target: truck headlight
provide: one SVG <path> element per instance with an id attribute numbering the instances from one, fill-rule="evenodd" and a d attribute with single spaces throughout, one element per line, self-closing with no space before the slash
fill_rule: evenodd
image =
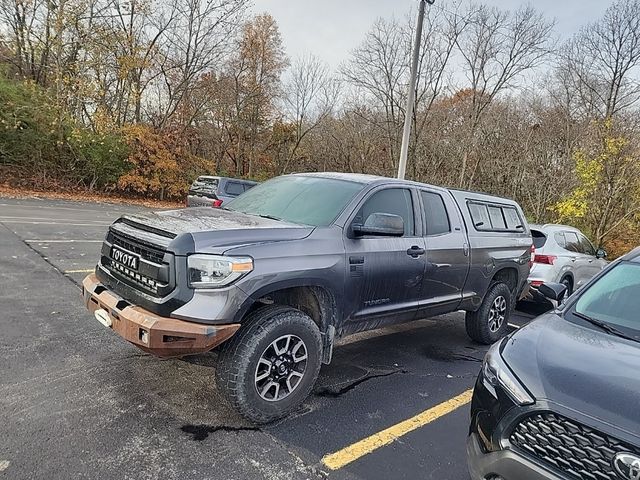
<path id="1" fill-rule="evenodd" d="M 187 256 L 187 265 L 189 286 L 193 288 L 214 288 L 226 286 L 253 270 L 253 260 L 248 257 L 231 257 L 215 255 L 197 254 Z"/>
<path id="2" fill-rule="evenodd" d="M 500 349 L 502 342 L 498 342 L 490 348 L 485 357 L 482 368 L 484 385 L 497 399 L 496 387 L 502 388 L 509 397 L 519 405 L 529 405 L 535 403 L 535 400 L 528 392 L 509 368 L 501 356 Z"/>

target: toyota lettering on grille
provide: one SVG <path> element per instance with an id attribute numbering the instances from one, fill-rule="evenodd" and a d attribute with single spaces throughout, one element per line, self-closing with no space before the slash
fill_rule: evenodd
<path id="1" fill-rule="evenodd" d="M 123 265 L 130 269 L 137 271 L 139 264 L 139 258 L 137 255 L 121 250 L 116 247 L 112 247 L 111 252 L 111 257 L 114 261 Z"/>
<path id="2" fill-rule="evenodd" d="M 620 478 L 626 480 L 640 480 L 640 457 L 629 453 L 618 453 L 613 460 L 613 465 Z"/>

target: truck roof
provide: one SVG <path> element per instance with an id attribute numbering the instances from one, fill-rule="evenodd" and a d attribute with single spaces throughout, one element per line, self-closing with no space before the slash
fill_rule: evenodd
<path id="1" fill-rule="evenodd" d="M 366 174 L 334 172 L 310 172 L 306 173 L 298 173 L 293 175 L 305 176 L 309 176 L 341 180 L 350 181 L 364 184 L 368 184 L 383 180 L 394 180 L 388 177 Z"/>
<path id="2" fill-rule="evenodd" d="M 436 186 L 420 182 L 413 181 L 375 175 L 352 173 L 330 172 L 311 172 L 307 173 L 299 173 L 295 175 L 320 177 L 325 178 L 349 181 L 365 184 L 386 183 L 395 183 L 407 185 L 424 186 L 435 188 L 443 188 L 450 191 L 455 198 L 459 202 L 469 199 L 481 200 L 498 203 L 505 203 L 517 204 L 514 200 L 503 197 L 496 196 L 480 192 L 469 191 Z"/>

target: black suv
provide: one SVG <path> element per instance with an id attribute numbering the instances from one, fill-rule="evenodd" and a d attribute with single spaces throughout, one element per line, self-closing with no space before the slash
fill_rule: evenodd
<path id="1" fill-rule="evenodd" d="M 219 209 L 195 208 L 122 217 L 109 228 L 96 272 L 84 280 L 84 300 L 97 319 L 140 348 L 164 358 L 208 351 L 223 342 L 217 370 L 217 384 L 244 415 L 259 423 L 284 416 L 304 400 L 314 384 L 322 362 L 330 363 L 334 339 L 361 331 L 465 309 L 467 332 L 477 342 L 492 343 L 507 333 L 509 314 L 525 287 L 531 263 L 532 239 L 520 207 L 513 201 L 477 193 L 450 190 L 424 184 L 372 176 L 327 173 L 291 175 L 276 178 L 255 187 Z"/>
<path id="2" fill-rule="evenodd" d="M 568 299 L 562 307 L 541 317 L 493 346 L 488 353 L 475 387 L 468 451 L 470 473 L 473 480 L 497 479 L 510 480 L 635 480 L 640 478 L 640 343 L 640 248 L 612 264 Z M 557 285 L 547 295 L 557 299 L 566 287 Z"/>

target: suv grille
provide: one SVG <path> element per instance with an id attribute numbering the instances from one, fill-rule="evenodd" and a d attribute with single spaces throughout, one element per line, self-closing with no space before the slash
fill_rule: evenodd
<path id="1" fill-rule="evenodd" d="M 605 434 L 556 414 L 552 413 L 542 413 L 525 418 L 517 425 L 511 435 L 510 440 L 514 447 L 540 460 L 547 465 L 563 472 L 571 478 L 582 480 L 615 480 L 619 479 L 613 468 L 613 459 L 616 454 L 624 452 L 640 454 L 640 450 Z"/>

